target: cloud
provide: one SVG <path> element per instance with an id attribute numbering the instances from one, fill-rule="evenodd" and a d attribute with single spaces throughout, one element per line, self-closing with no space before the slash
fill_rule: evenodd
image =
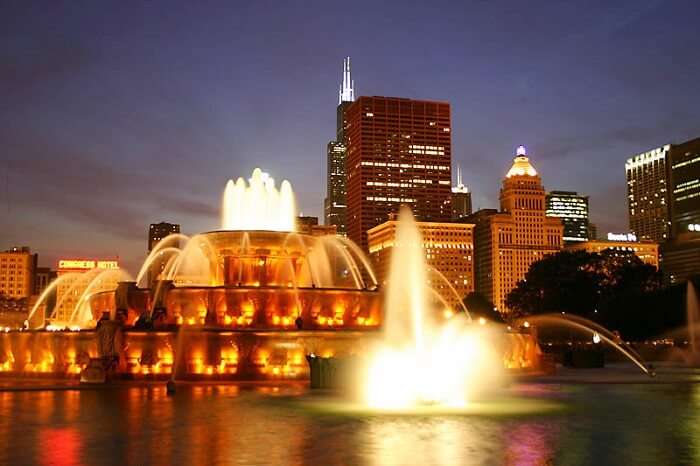
<path id="1" fill-rule="evenodd" d="M 165 213 L 178 218 L 211 217 L 216 215 L 219 207 L 195 195 L 196 187 L 187 184 L 186 178 L 170 183 L 155 176 L 158 172 L 147 167 L 143 167 L 127 170 L 117 164 L 108 164 L 97 154 L 81 153 L 71 148 L 58 146 L 55 142 L 48 144 L 38 139 L 26 139 L 14 144 L 12 155 L 6 163 L 12 183 L 9 187 L 10 201 L 28 212 L 50 211 L 55 215 L 81 223 L 90 229 L 97 229 L 126 238 L 133 238 L 135 233 L 143 231 L 144 225 L 152 221 L 154 212 Z"/>

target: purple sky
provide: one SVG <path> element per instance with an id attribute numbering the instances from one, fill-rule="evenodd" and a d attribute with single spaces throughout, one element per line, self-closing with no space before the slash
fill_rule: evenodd
<path id="1" fill-rule="evenodd" d="M 0 248 L 27 244 L 40 254 L 40 263 L 53 266 L 57 256 L 120 256 L 133 273 L 145 254 L 147 224 L 163 220 L 181 223 L 186 234 L 218 227 L 220 195 L 227 179 L 248 175 L 256 166 L 293 183 L 302 212 L 320 216 L 325 187 L 325 145 L 334 135 L 337 94 L 343 56 L 351 55 L 358 95 L 385 95 L 450 101 L 453 114 L 453 160 L 462 166 L 465 181 L 474 192 L 474 207 L 496 207 L 499 186 L 517 144 L 525 144 L 547 188 L 575 190 L 591 195 L 592 219 L 602 231 L 626 231 L 625 158 L 663 144 L 700 136 L 700 39 L 697 29 L 700 5 L 696 0 L 663 2 L 642 0 L 570 2 L 457 1 L 453 2 L 339 2 L 326 0 L 290 2 L 47 2 L 9 1 L 0 6 Z"/>

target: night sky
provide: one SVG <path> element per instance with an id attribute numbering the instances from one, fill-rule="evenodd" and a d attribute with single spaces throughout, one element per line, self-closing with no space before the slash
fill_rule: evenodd
<path id="1" fill-rule="evenodd" d="M 163 220 L 181 223 L 186 234 L 218 228 L 220 196 L 227 179 L 248 175 L 257 166 L 293 184 L 302 213 L 321 216 L 325 185 L 325 146 L 335 133 L 335 109 L 343 56 L 351 55 L 357 95 L 384 95 L 449 101 L 452 106 L 453 166 L 462 165 L 465 183 L 473 190 L 475 208 L 496 207 L 499 187 L 517 145 L 525 143 L 547 189 L 575 190 L 591 195 L 592 219 L 602 232 L 627 230 L 624 167 L 625 158 L 661 145 L 700 136 L 700 4 L 697 0 L 660 2 L 643 0 L 572 2 L 513 1 L 429 2 L 324 1 L 316 2 L 52 2 L 6 1 L 0 7 L 0 159 L 1 165 L 0 248 L 26 244 L 40 254 L 40 264 L 53 265 L 58 256 L 119 256 L 133 273 L 145 255 L 147 224 Z"/>

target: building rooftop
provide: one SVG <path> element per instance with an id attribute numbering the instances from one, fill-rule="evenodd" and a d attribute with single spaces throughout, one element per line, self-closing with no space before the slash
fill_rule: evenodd
<path id="1" fill-rule="evenodd" d="M 531 164 L 527 155 L 525 147 L 521 144 L 516 150 L 516 156 L 514 159 L 512 166 L 506 175 L 507 178 L 510 178 L 514 176 L 537 176 L 537 172 Z"/>

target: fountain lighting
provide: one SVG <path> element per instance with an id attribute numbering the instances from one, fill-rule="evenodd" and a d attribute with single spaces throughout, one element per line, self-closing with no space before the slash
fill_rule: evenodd
<path id="1" fill-rule="evenodd" d="M 650 376 L 656 375 L 647 366 L 642 357 L 626 343 L 619 341 L 619 338 L 610 331 L 594 322 L 579 316 L 568 314 L 563 316 L 557 314 L 552 313 L 533 316 L 528 317 L 531 324 L 541 326 L 549 326 L 567 327 L 585 332 L 591 334 L 594 342 L 597 343 L 604 341 L 625 356 L 645 373 Z M 572 346 L 572 341 L 567 343 Z"/>
<path id="2" fill-rule="evenodd" d="M 248 182 L 239 177 L 236 182 L 229 180 L 225 188 L 222 206 L 222 230 L 262 230 L 291 232 L 295 230 L 296 211 L 293 192 L 290 184 L 287 180 L 283 181 L 279 189 L 275 188 L 275 180 L 257 167 Z"/>
<path id="3" fill-rule="evenodd" d="M 396 245 L 391 260 L 385 304 L 385 318 L 384 339 L 370 356 L 362 389 L 365 403 L 372 408 L 383 410 L 403 410 L 425 405 L 437 404 L 449 407 L 462 407 L 483 388 L 493 385 L 503 372 L 502 357 L 488 327 L 472 325 L 467 312 L 456 314 L 451 308 L 443 312 L 449 320 L 441 322 L 434 318 L 435 311 L 428 298 L 427 271 L 420 233 L 410 210 L 405 207 L 400 211 Z"/>

